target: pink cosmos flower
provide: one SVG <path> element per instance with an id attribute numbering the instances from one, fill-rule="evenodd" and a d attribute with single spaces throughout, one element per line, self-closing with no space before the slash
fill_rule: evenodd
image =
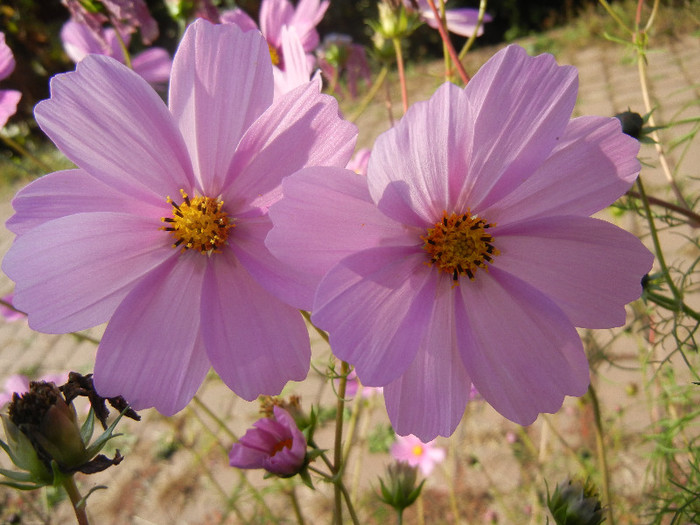
<path id="1" fill-rule="evenodd" d="M 230 466 L 245 469 L 257 469 L 262 468 L 274 474 L 284 477 L 292 476 L 298 473 L 304 465 L 307 444 L 304 436 L 289 413 L 279 406 L 273 406 L 274 417 L 259 419 L 232 448 L 229 454 Z"/>
<path id="2" fill-rule="evenodd" d="M 578 92 L 576 68 L 557 65 L 551 54 L 530 58 L 520 46 L 509 46 L 490 59 L 463 90 L 447 82 L 427 101 L 413 105 L 397 126 L 378 137 L 373 148 L 366 178 L 347 170 L 335 170 L 333 177 L 312 168 L 294 174 L 283 182 L 284 198 L 269 210 L 274 225 L 265 243 L 276 256 L 321 281 L 318 287 L 296 297 L 297 304 L 312 305 L 312 322 L 329 332 L 333 354 L 353 365 L 363 385 L 382 386 L 390 419 L 398 435 L 413 434 L 425 442 L 438 435 L 449 436 L 460 421 L 472 387 L 502 415 L 522 425 L 531 424 L 541 412 L 557 412 L 566 395 L 584 395 L 590 379 L 586 357 L 575 327 L 600 328 L 624 325 L 626 304 L 640 296 L 642 276 L 651 268 L 653 257 L 636 237 L 609 223 L 589 217 L 626 192 L 639 172 L 637 141 L 623 134 L 616 118 L 592 117 L 570 118 Z"/>
<path id="3" fill-rule="evenodd" d="M 444 449 L 435 446 L 434 440 L 425 443 L 414 435 L 400 436 L 397 435 L 396 440 L 390 447 L 390 453 L 396 460 L 405 462 L 414 467 L 419 467 L 425 476 L 429 476 L 436 465 L 444 461 L 446 455 Z"/>
<path id="4" fill-rule="evenodd" d="M 311 53 L 319 44 L 319 37 L 316 27 L 322 19 L 330 3 L 330 0 L 300 0 L 296 7 L 288 0 L 263 0 L 260 6 L 260 29 L 269 44 L 274 65 L 284 64 L 286 60 L 283 53 L 282 44 L 282 33 L 285 26 L 294 28 L 298 35 L 305 53 Z M 245 30 L 254 29 L 258 27 L 254 20 L 247 15 L 243 10 L 238 8 L 221 13 L 221 23 L 235 23 Z"/>
<path id="5" fill-rule="evenodd" d="M 23 394 L 29 391 L 30 385 L 30 380 L 27 376 L 19 374 L 15 374 L 8 377 L 5 382 L 3 390 L 0 393 L 0 408 L 11 401 L 14 393 Z M 57 385 L 62 385 L 68 380 L 68 373 L 63 373 L 59 374 L 46 374 L 35 381 L 52 382 Z"/>
<path id="6" fill-rule="evenodd" d="M 336 100 L 319 92 L 319 84 L 311 81 L 273 103 L 273 77 L 267 44 L 258 32 L 244 33 L 234 25 L 214 25 L 199 19 L 187 29 L 173 62 L 168 106 L 138 74 L 109 57 L 91 54 L 77 65 L 76 71 L 53 77 L 50 99 L 39 104 L 34 113 L 42 129 L 78 168 L 49 174 L 20 191 L 13 202 L 16 212 L 6 225 L 18 236 L 3 262 L 3 271 L 16 282 L 14 304 L 28 314 L 30 328 L 49 333 L 73 332 L 109 321 L 97 354 L 93 382 L 102 397 L 124 396 L 136 410 L 153 406 L 165 415 L 176 413 L 190 401 L 211 365 L 231 389 L 249 401 L 264 393 L 276 395 L 289 380 L 301 380 L 308 372 L 310 353 L 307 329 L 299 312 L 272 294 L 280 283 L 309 286 L 300 276 L 282 266 L 265 248 L 264 239 L 271 226 L 266 210 L 279 198 L 282 178 L 305 166 L 345 166 L 353 150 L 357 129 L 339 117 Z"/>
<path id="7" fill-rule="evenodd" d="M 112 57 L 120 62 L 125 63 L 124 55 L 119 43 L 115 29 L 105 28 L 101 29 L 99 37 L 86 25 L 70 20 L 64 24 L 61 33 L 61 38 L 65 52 L 76 64 L 89 54 L 101 54 Z M 155 47 L 134 55 L 131 59 L 132 68 L 148 82 L 154 84 L 166 83 L 169 79 L 172 61 L 166 50 L 162 48 Z M 128 47 L 130 40 L 130 34 L 125 34 L 122 39 Z"/>
<path id="8" fill-rule="evenodd" d="M 445 20 L 448 31 L 467 37 L 471 36 L 477 28 L 478 16 L 479 9 L 465 8 L 445 9 Z M 438 23 L 430 6 L 427 0 L 417 0 L 420 11 L 420 17 L 430 26 L 437 29 Z M 492 17 L 485 13 L 483 23 L 487 23 L 492 21 Z M 483 24 L 478 29 L 477 36 L 481 36 L 484 31 Z M 404 0 L 405 4 L 410 7 L 411 4 L 409 0 Z"/>
<path id="9" fill-rule="evenodd" d="M 21 97 L 21 92 L 14 90 L 0 90 L 0 128 L 4 127 L 8 120 L 16 111 L 17 105 Z M 6 78 L 13 72 L 15 65 L 15 61 L 12 52 L 5 42 L 5 34 L 0 31 L 0 81 Z"/>
<path id="10" fill-rule="evenodd" d="M 294 27 L 289 27 L 285 26 L 282 31 L 282 42 L 281 47 L 283 55 L 286 57 L 284 70 L 276 66 L 273 66 L 273 73 L 275 85 L 275 98 L 279 97 L 299 86 L 308 83 L 313 69 L 313 64 L 305 53 L 300 40 Z"/>

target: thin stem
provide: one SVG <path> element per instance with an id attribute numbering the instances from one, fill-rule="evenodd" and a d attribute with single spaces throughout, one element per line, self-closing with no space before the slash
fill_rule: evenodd
<path id="1" fill-rule="evenodd" d="M 345 396 L 347 381 L 347 376 L 349 372 L 349 367 L 348 363 L 341 361 L 340 375 L 337 396 L 334 448 L 333 471 L 336 481 L 334 484 L 335 506 L 335 518 L 337 525 L 342 525 L 342 497 L 340 478 L 341 478 L 343 466 L 342 461 L 342 443 L 343 421 L 345 402 Z"/>
<path id="2" fill-rule="evenodd" d="M 401 47 L 401 42 L 399 38 L 394 38 L 392 39 L 396 55 L 397 67 L 398 71 L 401 90 L 403 109 L 404 115 L 408 109 L 408 101 L 407 88 L 404 68 L 404 64 Z"/>
<path id="3" fill-rule="evenodd" d="M 448 50 L 449 54 L 452 59 L 463 82 L 466 86 L 470 79 L 465 70 L 450 39 L 442 19 L 440 16 L 435 4 L 434 0 L 427 0 L 432 10 L 438 25 L 438 30 L 442 39 Z"/>
<path id="4" fill-rule="evenodd" d="M 388 74 L 388 67 L 383 66 L 376 78 L 371 88 L 361 101 L 358 108 L 348 119 L 350 122 L 354 122 L 366 109 L 377 94 Z"/>
<path id="5" fill-rule="evenodd" d="M 24 157 L 27 158 L 34 163 L 45 172 L 49 172 L 54 171 L 53 168 L 34 155 L 25 148 L 20 144 L 10 137 L 0 133 L 0 139 L 9 147 Z"/>
<path id="6" fill-rule="evenodd" d="M 646 40 L 646 31 L 642 32 L 635 32 L 633 36 L 634 43 L 637 47 L 637 62 L 640 87 L 645 108 L 645 112 L 648 116 L 647 123 L 652 129 L 656 127 L 647 79 L 647 68 L 645 52 L 647 44 Z M 659 136 L 656 130 L 652 130 L 649 134 L 653 141 L 656 150 L 660 165 L 665 176 L 680 205 L 687 209 L 690 209 L 674 179 Z"/>
<path id="7" fill-rule="evenodd" d="M 693 211 L 653 196 L 646 196 L 649 204 L 657 205 L 678 213 L 690 219 L 689 225 L 692 227 L 696 227 L 700 226 L 700 214 L 698 214 Z M 631 197 L 642 200 L 641 194 L 633 190 L 630 190 L 626 193 Z"/>
<path id="8" fill-rule="evenodd" d="M 329 338 L 328 334 L 316 326 L 315 326 L 311 320 L 310 313 L 306 311 L 302 310 L 301 309 L 301 313 L 304 318 L 314 329 L 321 337 L 326 343 L 329 343 Z"/>
<path id="9" fill-rule="evenodd" d="M 205 404 L 195 395 L 193 398 L 194 403 L 208 415 L 234 442 L 237 442 L 239 438 L 228 428 L 221 418 L 220 418 Z"/>
<path id="10" fill-rule="evenodd" d="M 590 384 L 588 392 L 591 398 L 594 416 L 597 453 L 602 475 L 603 491 L 605 495 L 606 503 L 606 511 L 609 525 L 615 525 L 610 486 L 610 475 L 606 455 L 606 451 L 603 438 L 603 434 L 602 421 L 598 399 L 592 384 Z"/>
<path id="11" fill-rule="evenodd" d="M 116 24 L 114 24 L 114 31 L 116 35 L 118 42 L 124 58 L 124 63 L 128 68 L 133 69 L 129 51 L 126 44 L 121 35 L 119 30 L 117 28 Z"/>
<path id="12" fill-rule="evenodd" d="M 608 13 L 617 23 L 621 28 L 631 34 L 635 33 L 630 29 L 629 29 L 625 23 L 615 12 L 611 7 L 606 0 L 599 0 L 599 2 L 605 9 Z"/>
<path id="13" fill-rule="evenodd" d="M 289 495 L 297 522 L 300 525 L 304 525 L 305 521 L 301 510 L 294 486 L 292 486 L 289 492 Z"/>
<path id="14" fill-rule="evenodd" d="M 682 304 L 682 298 L 681 293 L 675 285 L 671 276 L 663 254 L 654 220 L 651 211 L 649 203 L 641 177 L 638 177 L 636 182 L 647 219 L 651 236 L 658 261 L 667 283 L 675 299 Z"/>
<path id="15" fill-rule="evenodd" d="M 473 34 L 469 38 L 463 47 L 460 51 L 458 58 L 461 61 L 472 46 L 476 39 L 479 29 L 483 24 L 483 22 L 487 5 L 487 0 L 480 0 L 479 10 L 478 14 L 477 23 Z"/>
<path id="16" fill-rule="evenodd" d="M 62 485 L 66 491 L 72 504 L 78 524 L 81 525 L 89 525 L 89 521 L 87 515 L 85 502 L 82 497 L 75 482 L 74 476 L 68 476 L 63 480 Z"/>

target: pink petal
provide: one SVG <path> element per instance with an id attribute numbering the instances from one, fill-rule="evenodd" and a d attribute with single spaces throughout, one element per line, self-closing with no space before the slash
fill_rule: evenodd
<path id="1" fill-rule="evenodd" d="M 29 230 L 54 219 L 78 213 L 95 212 L 105 212 L 128 213 L 157 219 L 170 214 L 171 208 L 164 200 L 162 206 L 150 206 L 114 189 L 91 176 L 84 170 L 76 169 L 50 173 L 32 182 L 17 193 L 12 202 L 16 213 L 6 222 L 6 227 L 16 235 L 24 234 Z"/>
<path id="2" fill-rule="evenodd" d="M 170 108 L 185 140 L 194 168 L 205 194 L 218 195 L 222 188 L 237 145 L 246 129 L 272 103 L 273 91 L 272 69 L 267 44 L 258 32 L 244 32 L 234 24 L 214 25 L 199 18 L 187 30 L 174 57 L 170 90 Z"/>
<path id="3" fill-rule="evenodd" d="M 259 18 L 260 22 L 260 28 L 267 41 L 275 48 L 279 48 L 281 45 L 282 26 L 289 25 L 294 13 L 294 6 L 287 0 L 263 0 L 260 6 Z"/>
<path id="4" fill-rule="evenodd" d="M 530 425 L 541 412 L 555 413 L 561 406 L 565 395 L 580 396 L 586 392 L 589 382 L 588 363 L 578 334 L 565 314 L 548 298 L 526 283 L 492 266 L 488 275 L 477 276 L 476 280 L 460 284 L 456 304 L 456 324 L 457 338 L 464 365 L 475 386 L 484 399 L 505 417 L 521 425 Z"/>
<path id="5" fill-rule="evenodd" d="M 533 175 L 511 193 L 493 204 L 489 209 L 483 211 L 484 216 L 500 225 L 520 222 L 526 219 L 550 215 L 577 215 L 588 216 L 608 206 L 628 190 L 638 175 L 640 168 L 636 155 L 639 149 L 638 141 L 622 133 L 618 119 L 591 116 L 577 118 L 570 121 L 554 150 Z"/>
<path id="6" fill-rule="evenodd" d="M 641 279 L 651 268 L 654 257 L 636 237 L 610 223 L 587 217 L 564 216 L 536 219 L 502 228 L 493 228 L 494 243 L 502 253 L 494 261 L 495 266 L 514 275 L 533 286 L 553 300 L 567 315 L 574 326 L 589 328 L 606 328 L 625 325 L 626 319 L 625 305 L 639 297 L 642 291 Z"/>
<path id="7" fill-rule="evenodd" d="M 0 90 L 0 129 L 5 126 L 10 117 L 16 113 L 17 106 L 21 98 L 21 94 L 19 91 L 11 90 Z"/>
<path id="8" fill-rule="evenodd" d="M 471 137 L 469 148 L 471 152 L 464 193 L 470 201 L 459 207 L 485 208 L 512 191 L 532 174 L 550 154 L 564 133 L 575 103 L 577 91 L 577 72 L 573 66 L 558 66 L 552 55 L 528 56 L 523 48 L 512 45 L 495 54 L 474 76 L 465 89 L 471 110 L 470 118 L 464 123 L 460 114 L 454 114 L 453 122 L 463 128 L 465 133 Z"/>
<path id="9" fill-rule="evenodd" d="M 385 387 L 384 392 L 387 410 L 394 430 L 400 435 L 413 434 L 425 443 L 433 439 L 438 435 L 450 436 L 461 420 L 469 397 L 471 381 L 467 374 L 459 352 L 454 327 L 456 323 L 454 299 L 455 292 L 450 279 L 440 279 L 432 309 L 430 320 L 416 356 L 407 370 L 397 379 Z"/>
<path id="10" fill-rule="evenodd" d="M 379 245 L 414 245 L 419 243 L 419 233 L 407 234 L 403 226 L 393 221 L 380 212 L 370 198 L 366 178 L 348 170 L 337 168 L 312 167 L 303 169 L 283 181 L 284 198 L 272 206 L 269 213 L 274 225 L 264 242 L 273 254 L 288 265 L 313 277 L 314 285 L 308 289 L 299 307 L 310 310 L 316 286 L 322 277 L 343 258 L 355 252 Z"/>
<path id="11" fill-rule="evenodd" d="M 478 9 L 468 8 L 457 8 L 455 9 L 449 9 L 445 10 L 445 18 L 448 31 L 467 37 L 471 37 L 475 31 L 478 20 Z M 437 28 L 438 24 L 431 8 L 426 10 L 421 10 L 421 16 L 432 28 Z M 490 22 L 492 19 L 490 15 L 486 14 L 483 19 L 483 23 Z M 481 36 L 485 30 L 483 24 L 479 28 L 477 36 Z"/>
<path id="12" fill-rule="evenodd" d="M 167 108 L 155 91 L 136 73 L 110 58 L 98 55 L 90 55 L 78 64 L 75 72 L 57 75 L 51 79 L 51 98 L 36 105 L 35 116 L 42 129 L 70 160 L 103 182 L 145 202 L 162 203 L 167 195 L 177 195 L 181 188 L 189 191 L 193 184 L 190 164 L 184 144 Z"/>
<path id="13" fill-rule="evenodd" d="M 266 215 L 254 218 L 238 220 L 236 225 L 230 245 L 238 260 L 256 281 L 269 292 L 286 303 L 298 308 L 311 309 L 314 291 L 319 279 L 306 273 L 301 269 L 284 263 L 272 255 L 265 245 L 265 239 L 272 226 L 270 219 Z"/>
<path id="14" fill-rule="evenodd" d="M 167 83 L 169 79 L 172 65 L 172 60 L 166 50 L 162 48 L 150 48 L 136 55 L 132 59 L 132 66 L 134 70 L 148 82 L 154 84 Z"/>
<path id="15" fill-rule="evenodd" d="M 321 21 L 330 4 L 330 0 L 300 0 L 288 25 L 295 28 L 299 35 L 303 47 L 306 52 L 313 52 L 319 43 L 319 36 L 316 27 Z"/>
<path id="16" fill-rule="evenodd" d="M 382 247 L 362 251 L 345 258 L 324 277 L 317 290 L 312 318 L 315 325 L 329 332 L 331 346 L 337 357 L 354 365 L 362 383 L 369 386 L 383 386 L 400 376 L 412 363 L 429 324 L 436 287 L 435 274 L 424 264 L 425 256 L 417 248 L 395 247 Z"/>
<path id="17" fill-rule="evenodd" d="M 256 23 L 249 15 L 239 8 L 233 8 L 235 9 L 223 11 L 220 15 L 220 19 L 221 23 L 230 23 L 235 24 L 245 32 L 253 30 L 258 30 L 258 27 Z"/>
<path id="18" fill-rule="evenodd" d="M 337 101 L 332 97 L 320 93 L 320 84 L 312 81 L 295 89 L 276 100 L 248 130 L 239 144 L 230 172 L 231 186 L 222 193 L 226 202 L 243 202 L 237 208 L 242 214 L 251 209 L 266 212 L 270 205 L 280 199 L 280 184 L 283 178 L 305 167 L 312 166 L 329 166 L 344 167 L 352 154 L 358 129 L 339 115 Z"/>
<path id="19" fill-rule="evenodd" d="M 103 39 L 99 39 L 89 26 L 70 20 L 63 25 L 60 35 L 64 50 L 68 56 L 73 62 L 77 63 L 84 59 L 88 54 L 97 54 L 106 55 L 124 63 L 124 57 L 114 30 L 110 28 L 101 31 Z"/>
<path id="20" fill-rule="evenodd" d="M 163 415 L 170 416 L 183 409 L 196 393 L 210 367 L 204 348 L 200 331 L 200 305 L 207 258 L 197 253 L 187 253 L 166 262 L 143 279 L 123 301 L 110 320 L 97 352 L 94 376 L 96 390 L 104 397 L 123 396 L 136 410 L 154 407 Z"/>
<path id="21" fill-rule="evenodd" d="M 204 284 L 202 299 L 202 318 L 206 323 L 203 334 L 208 356 L 214 368 L 228 386 L 243 399 L 252 400 L 261 394 L 278 395 L 289 380 L 304 380 L 309 369 L 310 347 L 308 332 L 302 317 L 297 310 L 282 303 L 259 286 L 228 250 L 223 252 L 211 258 Z"/>
<path id="22" fill-rule="evenodd" d="M 284 71 L 277 67 L 273 68 L 274 79 L 275 83 L 275 97 L 276 99 L 297 87 L 308 83 L 311 75 L 312 67 L 308 60 L 295 29 L 285 26 L 282 31 L 281 43 L 283 56 L 285 57 L 284 64 Z"/>
<path id="23" fill-rule="evenodd" d="M 2 80 L 9 76 L 13 72 L 15 65 L 15 61 L 11 50 L 6 43 L 5 38 L 5 34 L 2 32 L 0 32 L 0 80 Z"/>
<path id="24" fill-rule="evenodd" d="M 427 223 L 432 224 L 441 217 L 444 210 L 452 211 L 457 203 L 464 179 L 467 173 L 471 139 L 469 126 L 465 125 L 465 121 L 469 121 L 471 110 L 463 90 L 452 84 L 444 83 L 428 101 L 414 104 L 397 125 L 378 137 L 371 154 L 367 171 L 367 176 L 372 197 L 382 211 L 399 222 L 422 227 Z"/>
<path id="25" fill-rule="evenodd" d="M 29 315 L 30 328 L 47 333 L 63 333 L 81 330 L 106 322 L 119 304 L 139 280 L 168 257 L 176 253 L 170 246 L 171 241 L 165 232 L 159 230 L 161 222 L 156 219 L 118 213 L 106 212 L 102 213 L 81 213 L 60 218 L 42 224 L 18 237 L 3 260 L 2 269 L 16 283 L 14 305 Z"/>

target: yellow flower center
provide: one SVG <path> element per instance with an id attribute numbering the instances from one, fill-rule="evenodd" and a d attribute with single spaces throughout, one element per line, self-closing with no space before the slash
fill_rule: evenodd
<path id="1" fill-rule="evenodd" d="M 413 455 L 417 457 L 422 456 L 424 451 L 423 447 L 419 445 L 415 445 L 412 449 L 412 451 Z"/>
<path id="2" fill-rule="evenodd" d="M 466 213 L 460 214 L 443 212 L 443 219 L 427 231 L 427 235 L 420 237 L 425 243 L 423 247 L 430 257 L 428 264 L 434 265 L 442 272 L 452 275 L 455 285 L 459 285 L 459 275 L 466 275 L 470 280 L 474 280 L 478 268 L 488 271 L 487 263 L 492 263 L 493 257 L 501 254 L 493 245 L 493 236 L 485 231 L 494 225 L 476 216 L 472 216 L 468 208 Z"/>
<path id="3" fill-rule="evenodd" d="M 268 44 L 269 50 L 269 51 L 271 58 L 272 64 L 276 66 L 279 65 L 280 61 L 280 57 L 278 52 L 277 51 L 272 45 Z"/>
<path id="4" fill-rule="evenodd" d="M 208 197 L 195 197 L 191 199 L 184 190 L 180 190 L 183 202 L 178 205 L 169 196 L 166 201 L 173 206 L 172 217 L 162 217 L 162 221 L 169 224 L 160 228 L 169 232 L 175 239 L 173 248 L 182 246 L 182 252 L 192 249 L 198 251 L 203 254 L 220 253 L 220 249 L 225 243 L 228 237 L 228 231 L 234 227 L 226 213 L 222 211 L 223 201 Z"/>

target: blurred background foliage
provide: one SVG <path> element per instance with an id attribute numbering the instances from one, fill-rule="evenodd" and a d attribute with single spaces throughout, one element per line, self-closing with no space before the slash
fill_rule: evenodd
<path id="1" fill-rule="evenodd" d="M 63 52 L 59 36 L 61 27 L 68 18 L 68 10 L 57 0 L 3 0 L 0 6 L 0 30 L 5 32 L 8 44 L 15 54 L 17 65 L 14 73 L 2 83 L 4 88 L 20 90 L 24 94 L 17 113 L 10 122 L 15 123 L 21 122 L 30 128 L 35 125 L 31 120 L 33 105 L 49 96 L 49 78 L 55 74 L 73 69 L 74 65 Z M 572 23 L 576 19 L 590 19 L 589 15 L 600 10 L 597 0 L 489 0 L 487 11 L 493 18 L 482 37 L 477 40 L 477 46 L 491 45 L 538 33 Z M 354 41 L 371 46 L 371 32 L 365 21 L 376 18 L 378 0 L 331 0 L 331 5 L 318 28 L 322 38 L 329 33 L 343 33 L 352 36 Z M 424 24 L 416 32 L 408 44 L 407 60 L 420 60 L 441 56 L 442 48 L 438 32 Z M 174 52 L 180 35 L 177 23 L 170 18 L 163 0 L 146 0 L 152 14 L 159 24 L 161 37 L 153 44 Z M 228 9 L 238 5 L 256 19 L 261 0 L 214 0 L 219 9 Z M 450 0 L 448 7 L 478 7 L 479 0 Z M 685 7 L 697 0 L 663 0 L 663 6 Z M 458 50 L 465 41 L 462 37 L 451 35 Z M 136 37 L 132 42 L 132 50 L 137 52 L 140 42 Z M 631 0 L 612 0 L 611 4 L 629 4 Z M 606 28 L 599 28 L 601 34 Z"/>

